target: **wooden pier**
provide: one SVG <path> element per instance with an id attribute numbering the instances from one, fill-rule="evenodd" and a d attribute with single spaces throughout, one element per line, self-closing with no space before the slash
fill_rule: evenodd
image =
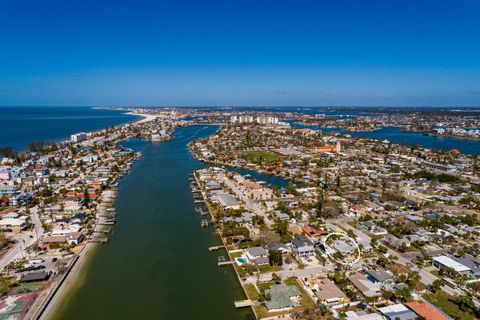
<path id="1" fill-rule="evenodd" d="M 93 238 L 89 241 L 92 243 L 99 243 L 104 244 L 108 243 L 108 238 Z"/>
<path id="2" fill-rule="evenodd" d="M 254 306 L 254 303 L 250 300 L 238 300 L 240 301 L 235 301 L 234 304 L 236 308 L 250 307 Z"/>
<path id="3" fill-rule="evenodd" d="M 104 221 L 100 221 L 99 220 L 98 225 L 114 225 L 116 222 L 116 220 L 105 220 Z"/>
<path id="4" fill-rule="evenodd" d="M 222 246 L 224 245 L 221 245 L 217 246 L 212 246 L 207 249 L 210 251 L 215 251 L 226 247 Z"/>
<path id="5" fill-rule="evenodd" d="M 235 264 L 235 261 L 228 260 L 230 261 L 220 261 L 216 264 L 219 266 L 224 266 L 231 265 Z"/>

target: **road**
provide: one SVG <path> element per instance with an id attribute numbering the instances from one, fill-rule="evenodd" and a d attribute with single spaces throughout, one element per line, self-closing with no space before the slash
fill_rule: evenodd
<path id="1" fill-rule="evenodd" d="M 224 181 L 225 185 L 231 189 L 245 204 L 246 207 L 251 211 L 257 215 L 264 217 L 264 219 L 265 223 L 268 228 L 271 228 L 273 221 L 270 220 L 266 214 L 259 206 L 256 202 L 245 195 L 241 189 L 237 187 L 233 181 L 227 177 L 225 177 Z"/>
<path id="2" fill-rule="evenodd" d="M 26 248 L 30 246 L 37 241 L 37 235 L 40 239 L 44 232 L 38 214 L 38 207 L 31 208 L 31 216 L 33 227 L 32 231 L 28 231 L 10 236 L 17 241 L 12 248 L 9 249 L 7 253 L 0 258 L 0 270 L 2 270 L 11 262 L 18 259 L 27 257 L 26 251 L 25 253 Z"/>

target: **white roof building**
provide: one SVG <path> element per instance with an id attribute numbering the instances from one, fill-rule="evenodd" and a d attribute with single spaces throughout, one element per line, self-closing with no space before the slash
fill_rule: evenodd
<path id="1" fill-rule="evenodd" d="M 447 267 L 452 269 L 461 274 L 470 272 L 472 270 L 470 268 L 454 260 L 447 256 L 439 256 L 433 258 L 433 265 L 439 267 L 439 268 L 443 267 Z"/>

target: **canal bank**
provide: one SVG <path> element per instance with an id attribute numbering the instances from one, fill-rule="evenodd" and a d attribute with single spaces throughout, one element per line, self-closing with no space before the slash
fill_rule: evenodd
<path id="1" fill-rule="evenodd" d="M 200 224 L 201 217 L 195 212 L 188 181 L 189 174 L 204 165 L 192 158 L 186 146 L 192 140 L 208 136 L 215 131 L 217 127 L 185 127 L 174 132 L 174 139 L 163 143 L 151 143 L 140 140 L 128 140 L 124 145 L 142 153 L 144 157 L 133 165 L 131 173 L 122 179 L 115 207 L 118 214 L 119 222 L 110 238 L 109 244 L 96 249 L 84 273 L 85 279 L 80 286 L 67 295 L 66 303 L 55 313 L 54 319 L 248 319 L 255 319 L 250 309 L 236 310 L 233 301 L 246 299 L 232 268 L 218 268 L 217 263 L 217 254 L 208 251 L 209 246 L 217 245 L 221 240 L 211 229 L 201 229 Z"/>

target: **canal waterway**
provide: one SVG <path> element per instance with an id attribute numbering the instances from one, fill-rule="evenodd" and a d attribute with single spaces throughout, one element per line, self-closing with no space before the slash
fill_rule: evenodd
<path id="1" fill-rule="evenodd" d="M 217 255 L 226 255 L 226 252 L 209 252 L 208 247 L 222 242 L 212 228 L 203 229 L 200 225 L 201 217 L 195 212 L 188 180 L 193 170 L 205 166 L 193 158 L 187 149 L 187 144 L 195 139 L 209 136 L 219 128 L 194 126 L 178 129 L 174 134 L 174 139 L 161 143 L 152 143 L 141 140 L 131 140 L 124 143 L 126 147 L 142 152 L 143 157 L 133 165 L 132 171 L 120 181 L 118 197 L 115 205 L 118 215 L 118 222 L 108 244 L 100 246 L 95 252 L 85 272 L 83 284 L 67 296 L 63 305 L 56 315 L 55 319 L 198 319 L 218 320 L 232 319 L 245 320 L 255 319 L 249 308 L 235 310 L 234 301 L 246 299 L 232 267 L 217 267 Z"/>

